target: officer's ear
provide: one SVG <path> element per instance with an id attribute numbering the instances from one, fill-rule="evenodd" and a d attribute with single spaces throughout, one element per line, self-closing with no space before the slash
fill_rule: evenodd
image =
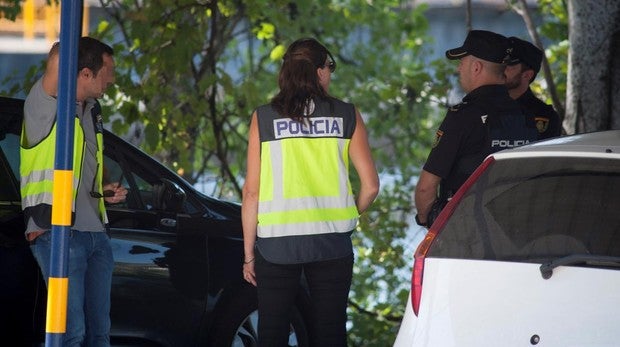
<path id="1" fill-rule="evenodd" d="M 479 74 L 482 70 L 484 66 L 484 64 L 482 60 L 475 58 L 470 66 L 470 68 L 472 73 Z"/>
<path id="2" fill-rule="evenodd" d="M 525 68 L 523 72 L 522 70 L 521 78 L 527 82 L 528 84 L 532 81 L 535 76 L 535 74 L 534 70 L 527 68 Z"/>

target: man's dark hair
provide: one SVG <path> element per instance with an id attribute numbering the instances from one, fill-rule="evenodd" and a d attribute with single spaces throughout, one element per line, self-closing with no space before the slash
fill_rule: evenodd
<path id="1" fill-rule="evenodd" d="M 85 68 L 91 69 L 95 77 L 103 65 L 103 55 L 107 54 L 111 56 L 114 54 L 112 47 L 96 39 L 89 37 L 81 37 L 78 46 L 78 72 Z"/>

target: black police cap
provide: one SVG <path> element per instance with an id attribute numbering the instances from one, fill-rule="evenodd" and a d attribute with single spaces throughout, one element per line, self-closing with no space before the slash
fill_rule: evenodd
<path id="1" fill-rule="evenodd" d="M 452 49 L 446 51 L 446 58 L 453 60 L 460 59 L 468 55 L 472 55 L 476 57 L 490 62 L 502 64 L 508 62 L 510 57 L 509 52 L 510 46 L 508 38 L 500 34 L 483 30 L 471 30 L 468 34 L 462 46 Z"/>
<path id="2" fill-rule="evenodd" d="M 543 55 L 543 51 L 531 43 L 527 41 L 520 39 L 516 37 L 510 37 L 509 40 L 512 49 L 511 56 L 511 61 L 508 63 L 511 65 L 522 63 L 526 65 L 537 73 L 540 71 Z"/>

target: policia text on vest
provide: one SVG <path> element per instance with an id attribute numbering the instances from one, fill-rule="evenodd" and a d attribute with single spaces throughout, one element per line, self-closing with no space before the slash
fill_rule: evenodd
<path id="1" fill-rule="evenodd" d="M 273 120 L 275 138 L 279 139 L 295 137 L 324 137 L 328 136 L 333 137 L 344 137 L 343 126 L 343 118 L 337 117 L 317 117 L 315 118 L 309 118 L 302 122 L 287 118 L 282 118 Z"/>

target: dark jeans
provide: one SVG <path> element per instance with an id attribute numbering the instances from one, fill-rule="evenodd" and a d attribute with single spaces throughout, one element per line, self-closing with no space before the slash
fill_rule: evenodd
<path id="1" fill-rule="evenodd" d="M 63 338 L 63 347 L 69 347 L 85 345 L 91 347 L 110 347 L 109 334 L 111 325 L 110 318 L 110 295 L 112 276 L 114 263 L 110 240 L 106 232 L 83 232 L 72 229 L 69 244 L 68 280 L 69 284 L 67 301 L 66 328 Z M 38 237 L 30 247 L 32 252 L 39 264 L 43 277 L 48 283 L 50 272 L 51 250 L 51 230 Z"/>
<path id="2" fill-rule="evenodd" d="M 347 346 L 346 327 L 347 316 L 346 312 L 348 297 L 352 279 L 353 255 L 342 258 L 332 260 L 300 264 L 289 264 L 285 265 L 269 263 L 257 251 L 255 268 L 257 279 L 259 317 L 258 326 L 258 336 L 261 347 L 273 347 L 288 346 L 289 327 L 296 296 L 299 290 L 302 271 L 305 275 L 310 293 L 312 308 L 312 321 L 309 328 L 313 345 L 323 347 Z"/>

